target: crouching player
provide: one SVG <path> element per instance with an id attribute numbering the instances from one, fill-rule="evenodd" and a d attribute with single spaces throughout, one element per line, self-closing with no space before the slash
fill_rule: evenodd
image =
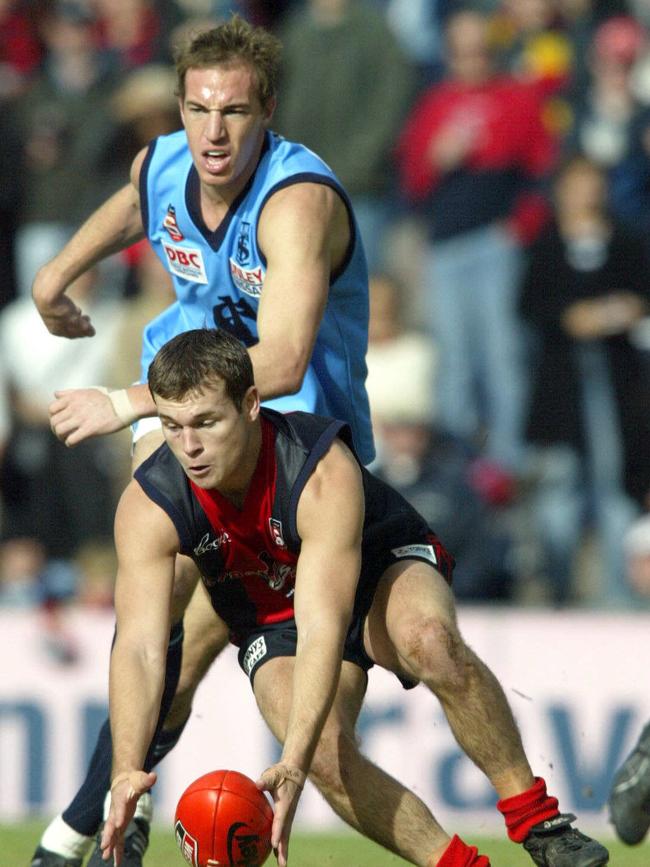
<path id="1" fill-rule="evenodd" d="M 174 561 L 178 552 L 192 557 L 200 570 L 207 599 L 226 624 L 265 721 L 283 746 L 280 762 L 263 772 L 257 785 L 272 792 L 276 806 L 272 838 L 280 867 L 286 866 L 290 830 L 305 776 L 309 776 L 338 815 L 354 828 L 411 863 L 425 867 L 487 867 L 489 859 L 444 830 L 418 797 L 359 753 L 354 730 L 366 689 L 368 669 L 375 663 L 394 673 L 407 689 L 422 681 L 438 698 L 460 747 L 493 783 L 511 840 L 521 843 L 539 867 L 597 867 L 608 863 L 607 849 L 570 826 L 575 817 L 560 813 L 542 778 L 532 775 L 508 701 L 495 677 L 464 642 L 457 627 L 451 584 L 453 561 L 417 512 L 389 487 L 372 476 L 355 457 L 348 428 L 341 422 L 300 411 L 283 415 L 261 407 L 247 350 L 223 331 L 195 330 L 176 336 L 158 352 L 149 370 L 149 382 L 166 441 L 138 470 L 121 499 L 115 524 L 119 567 L 116 590 L 117 636 L 111 657 L 110 714 L 114 749 L 111 810 L 102 835 L 103 858 L 120 857 L 124 834 L 140 796 L 155 783 L 155 774 L 141 770 L 159 713 L 169 632 L 174 618 Z"/>

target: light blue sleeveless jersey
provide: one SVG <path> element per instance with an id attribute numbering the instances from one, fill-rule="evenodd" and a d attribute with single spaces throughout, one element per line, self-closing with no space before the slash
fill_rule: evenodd
<path id="1" fill-rule="evenodd" d="M 325 183 L 336 190 L 348 207 L 355 234 L 345 261 L 333 279 L 310 363 L 299 393 L 267 401 L 265 405 L 282 412 L 302 410 L 345 420 L 351 427 L 356 448 L 364 464 L 373 460 L 374 450 L 367 393 L 365 388 L 368 310 L 368 275 L 364 252 L 347 196 L 329 167 L 309 149 L 269 132 L 256 171 L 215 232 L 210 231 L 201 218 L 198 175 L 193 165 L 184 130 L 156 139 L 151 145 L 141 171 L 140 188 L 143 223 L 148 238 L 166 268 L 171 274 L 178 300 L 150 323 L 143 334 L 142 381 L 146 382 L 148 367 L 156 352 L 167 341 L 182 331 L 205 327 L 225 328 L 249 347 L 258 341 L 257 314 L 267 264 L 257 245 L 257 225 L 262 209 L 270 196 L 279 189 L 298 182 Z"/>

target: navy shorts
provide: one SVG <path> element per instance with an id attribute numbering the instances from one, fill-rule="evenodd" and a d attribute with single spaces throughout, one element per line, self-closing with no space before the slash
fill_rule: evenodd
<path id="1" fill-rule="evenodd" d="M 402 516 L 399 537 L 391 536 L 390 527 L 384 528 L 387 532 L 380 545 L 364 546 L 361 571 L 351 624 L 344 643 L 343 659 L 353 663 L 366 672 L 375 664 L 365 651 L 363 640 L 364 623 L 372 603 L 377 584 L 388 567 L 397 562 L 405 560 L 418 560 L 426 562 L 439 571 L 447 581 L 451 583 L 454 561 L 435 534 L 423 523 L 415 527 L 410 523 L 406 525 Z M 238 657 L 239 665 L 249 678 L 252 686 L 258 668 L 274 657 L 295 656 L 297 644 L 297 627 L 294 619 L 268 625 L 257 626 L 238 635 Z M 415 681 L 396 675 L 405 689 L 410 689 L 418 685 Z"/>

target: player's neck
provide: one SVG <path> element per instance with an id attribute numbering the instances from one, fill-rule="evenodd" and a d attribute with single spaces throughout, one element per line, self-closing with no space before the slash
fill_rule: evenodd
<path id="1" fill-rule="evenodd" d="M 262 448 L 262 428 L 259 420 L 251 427 L 249 440 L 239 465 L 231 477 L 218 487 L 219 493 L 233 504 L 236 508 L 242 510 L 259 462 Z"/>
<path id="2" fill-rule="evenodd" d="M 265 136 L 260 139 L 259 144 L 246 167 L 231 183 L 217 186 L 202 183 L 200 187 L 200 197 L 202 217 L 206 225 L 211 231 L 215 231 L 225 216 L 227 212 L 249 183 L 258 166 L 264 144 Z"/>

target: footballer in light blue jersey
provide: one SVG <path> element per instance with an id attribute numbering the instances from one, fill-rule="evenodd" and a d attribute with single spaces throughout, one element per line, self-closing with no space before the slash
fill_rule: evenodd
<path id="1" fill-rule="evenodd" d="M 264 286 L 266 260 L 257 243 L 257 224 L 263 208 L 273 194 L 288 186 L 304 182 L 328 185 L 335 190 L 347 206 L 352 236 L 346 257 L 331 278 L 329 292 L 310 361 L 299 392 L 267 401 L 266 405 L 280 411 L 303 410 L 342 419 L 350 423 L 356 448 L 364 462 L 371 461 L 374 453 L 367 395 L 365 391 L 368 305 L 368 276 L 364 252 L 347 196 L 329 167 L 309 149 L 267 131 L 258 166 L 216 230 L 211 232 L 202 218 L 199 202 L 200 183 L 184 130 L 157 139 L 151 144 L 140 173 L 140 197 L 143 225 L 151 244 L 172 277 L 178 300 L 148 325 L 143 335 L 142 380 L 146 381 L 148 367 L 158 349 L 174 335 L 194 328 L 215 327 L 226 329 L 249 347 L 257 342 L 257 312 Z"/>

